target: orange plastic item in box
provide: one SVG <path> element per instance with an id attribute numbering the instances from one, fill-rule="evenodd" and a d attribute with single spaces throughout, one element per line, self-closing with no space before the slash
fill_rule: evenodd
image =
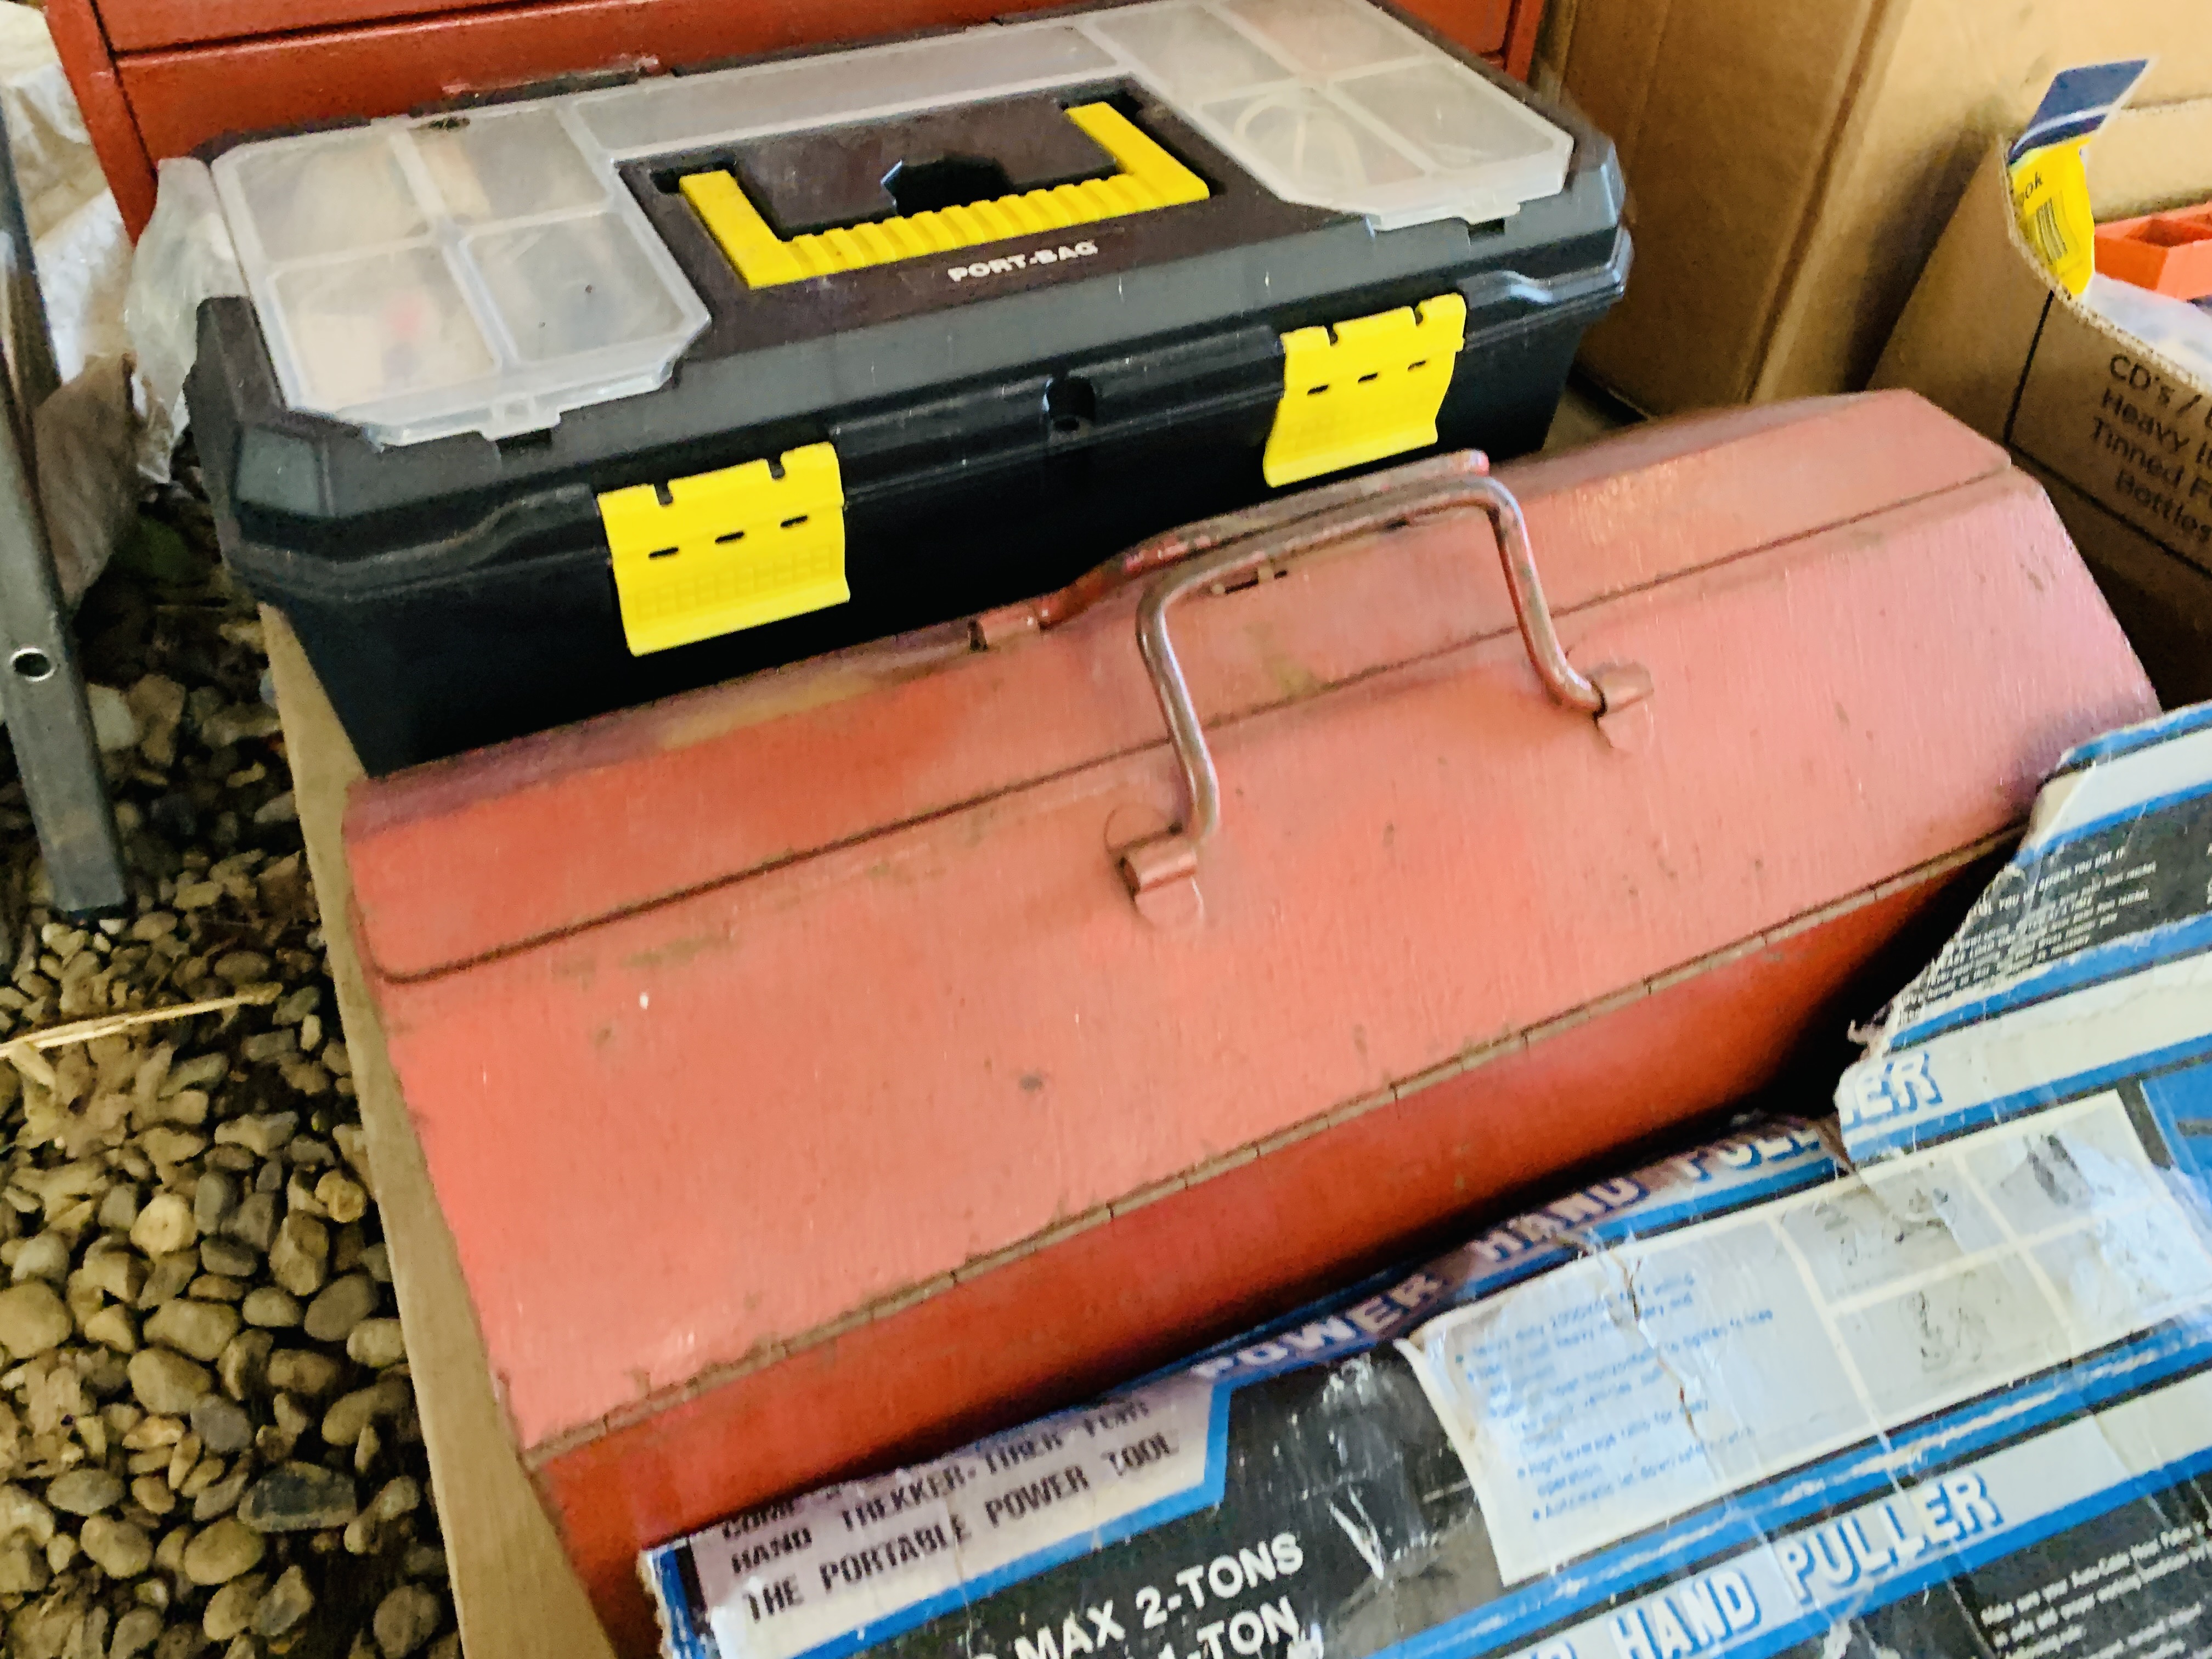
<path id="1" fill-rule="evenodd" d="M 1738 1097 L 1902 980 L 1860 986 L 1869 963 L 2021 821 L 2043 774 L 2068 744 L 2154 709 L 2147 682 L 2045 496 L 1999 450 L 1909 393 L 1716 415 L 1509 469 L 1566 653 L 1615 696 L 1602 723 L 1547 696 L 1517 627 L 1491 522 L 1477 511 L 1421 520 L 1418 479 L 1477 496 L 1465 472 L 1436 462 L 1379 500 L 1358 483 L 1340 517 L 1421 520 L 1195 591 L 1161 612 L 1218 774 L 1219 829 L 1192 858 L 1151 837 L 1188 807 L 1135 629 L 1144 580 L 869 647 L 357 787 L 346 825 L 362 954 L 520 1450 L 619 1646 L 653 1649 L 635 1553 L 750 1504 L 1035 1415 L 1384 1260 L 1476 1206 Z M 1133 901 L 1118 862 L 1152 884 Z"/>
<path id="2" fill-rule="evenodd" d="M 2212 295 L 2212 201 L 2193 207 L 2098 225 L 2094 240 L 2095 269 L 2101 274 L 2183 301 L 2193 301 Z"/>

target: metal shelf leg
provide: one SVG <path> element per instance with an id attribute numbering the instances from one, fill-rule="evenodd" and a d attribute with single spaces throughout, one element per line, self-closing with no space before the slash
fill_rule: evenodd
<path id="1" fill-rule="evenodd" d="M 0 699 L 42 850 L 56 908 L 73 916 L 120 910 L 128 899 L 122 852 L 68 617 L 64 609 L 34 478 L 31 415 L 54 387 L 56 374 L 44 307 L 4 125 L 0 127 L 0 244 L 4 244 L 9 319 L 16 335 L 9 354 L 14 374 L 0 374 Z"/>

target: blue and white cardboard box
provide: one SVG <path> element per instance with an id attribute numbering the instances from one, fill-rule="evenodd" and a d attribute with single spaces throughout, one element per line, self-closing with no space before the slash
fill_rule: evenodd
<path id="1" fill-rule="evenodd" d="M 1838 1089 L 1837 1119 L 1768 1121 L 1518 1217 L 1420 1270 L 1368 1285 L 1107 1398 L 914 1468 L 776 1504 L 648 1553 L 642 1565 L 679 1659 L 1686 1659 L 1686 1656 L 2180 1659 L 2212 1646 L 2212 706 L 2106 738 L 2070 754 L 2044 792 L 2024 845 L 1935 963 L 1893 1002 Z"/>

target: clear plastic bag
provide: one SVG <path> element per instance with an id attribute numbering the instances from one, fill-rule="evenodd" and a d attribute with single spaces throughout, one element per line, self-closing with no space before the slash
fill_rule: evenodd
<path id="1" fill-rule="evenodd" d="M 2129 333 L 2199 380 L 2212 382 L 2212 313 L 2198 306 L 2105 276 L 2093 276 L 2080 301 L 2113 326 Z"/>
<path id="2" fill-rule="evenodd" d="M 45 303 L 58 374 L 64 382 L 74 379 L 94 360 L 123 353 L 122 302 L 131 258 L 130 244 L 41 14 L 25 6 L 0 6 L 0 101 Z"/>
<path id="3" fill-rule="evenodd" d="M 156 209 L 137 248 L 123 314 L 146 411 L 145 427 L 138 453 L 138 470 L 155 483 L 168 479 L 170 455 L 188 420 L 183 388 L 196 355 L 198 313 L 204 299 L 246 294 L 244 280 L 207 166 L 189 158 L 165 160 L 159 164 Z"/>
<path id="4" fill-rule="evenodd" d="M 127 356 L 114 355 L 96 359 L 46 399 L 33 421 L 40 498 L 58 578 L 65 602 L 74 605 L 97 578 L 136 516 L 142 487 L 137 463 L 142 427 L 131 395 L 131 362 Z"/>
<path id="5" fill-rule="evenodd" d="M 29 234 L 57 373 L 63 384 L 33 414 L 40 497 L 63 596 L 72 605 L 100 574 L 137 508 L 140 485 L 135 462 L 139 430 L 131 393 L 122 309 L 132 252 L 42 15 L 26 7 L 0 5 L 0 110 Z M 10 339 L 20 339 L 25 319 L 7 318 Z"/>

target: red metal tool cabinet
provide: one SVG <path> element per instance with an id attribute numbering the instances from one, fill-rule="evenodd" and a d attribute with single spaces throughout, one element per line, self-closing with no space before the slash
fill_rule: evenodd
<path id="1" fill-rule="evenodd" d="M 1081 592 L 360 785 L 346 823 L 362 954 L 521 1452 L 618 1644 L 652 1649 L 633 1553 L 742 1507 L 1003 1423 L 1168 1358 L 1515 1188 L 1736 1098 L 1891 988 L 1857 983 L 1869 960 L 2024 817 L 2038 780 L 2066 745 L 2154 708 L 2143 676 L 2045 497 L 1998 450 L 1907 393 L 1713 416 L 1508 470 L 1568 660 L 1551 697 L 1533 666 L 1552 636 L 1509 596 L 1492 520 L 1514 552 L 1514 515 L 1451 459 L 1338 489 L 1257 559 L 1246 541 L 1208 555 L 1170 538 Z M 1211 750 L 1218 827 L 1192 853 L 1207 815 L 1200 741 Z"/>
<path id="2" fill-rule="evenodd" d="M 386 115 L 566 76 L 613 70 L 657 70 L 798 47 L 860 40 L 1059 6 L 1061 0 L 49 0 L 46 10 L 58 49 L 125 222 L 134 238 L 153 210 L 155 163 L 227 133 L 265 131 L 337 118 Z M 1528 76 L 1544 0 L 1399 0 L 1407 12 L 1521 79 Z"/>

